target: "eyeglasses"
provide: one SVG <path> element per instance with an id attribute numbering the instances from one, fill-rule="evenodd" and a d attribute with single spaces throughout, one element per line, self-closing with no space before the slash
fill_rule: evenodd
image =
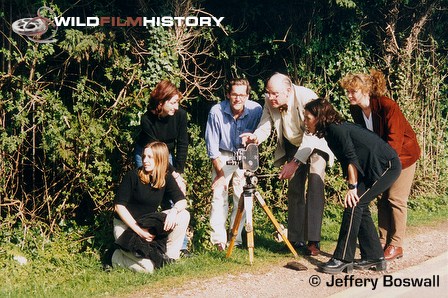
<path id="1" fill-rule="evenodd" d="M 230 96 L 232 98 L 244 98 L 248 96 L 247 94 L 241 94 L 231 93 Z"/>
<path id="2" fill-rule="evenodd" d="M 276 99 L 281 95 L 279 94 L 285 93 L 286 95 L 287 91 L 275 92 L 267 90 L 266 89 L 265 96 L 269 99 Z"/>

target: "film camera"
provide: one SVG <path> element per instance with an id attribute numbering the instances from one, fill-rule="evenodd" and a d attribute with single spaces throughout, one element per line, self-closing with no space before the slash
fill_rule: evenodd
<path id="1" fill-rule="evenodd" d="M 227 165 L 238 165 L 240 169 L 243 169 L 249 171 L 254 172 L 258 169 L 259 165 L 259 161 L 258 146 L 254 144 L 250 144 L 245 148 L 239 148 L 233 155 L 232 159 L 226 162 Z"/>

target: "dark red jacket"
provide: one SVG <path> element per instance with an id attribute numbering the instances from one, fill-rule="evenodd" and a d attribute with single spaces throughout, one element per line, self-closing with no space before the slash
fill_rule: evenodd
<path id="1" fill-rule="evenodd" d="M 387 142 L 397 152 L 404 169 L 412 165 L 419 159 L 421 151 L 417 140 L 416 135 L 411 126 L 404 116 L 396 102 L 388 97 L 383 96 L 378 98 L 374 97 L 370 98 L 370 104 L 372 116 L 373 128 L 374 132 Z M 358 105 L 351 105 L 350 109 L 354 122 L 366 128 L 365 122 L 363 117 L 362 110 Z"/>

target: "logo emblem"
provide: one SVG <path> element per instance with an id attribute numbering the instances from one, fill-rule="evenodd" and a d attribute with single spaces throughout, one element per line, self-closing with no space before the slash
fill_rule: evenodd
<path id="1" fill-rule="evenodd" d="M 30 40 L 37 43 L 50 43 L 58 41 L 54 38 L 57 32 L 58 28 L 55 23 L 48 18 L 42 15 L 48 15 L 55 16 L 54 12 L 50 7 L 43 6 L 38 9 L 37 13 L 37 17 L 29 18 L 25 18 L 17 20 L 12 24 L 12 30 L 17 34 L 25 36 Z"/>

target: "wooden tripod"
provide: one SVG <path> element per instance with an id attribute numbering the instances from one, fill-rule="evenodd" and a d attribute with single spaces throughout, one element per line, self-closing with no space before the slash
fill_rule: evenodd
<path id="1" fill-rule="evenodd" d="M 232 253 L 238 231 L 239 225 L 243 215 L 243 212 L 246 212 L 246 221 L 247 243 L 249 254 L 249 258 L 250 264 L 253 264 L 254 252 L 253 216 L 252 218 L 253 206 L 254 197 L 255 198 L 267 215 L 286 244 L 289 249 L 296 258 L 299 257 L 297 253 L 277 221 L 262 197 L 256 189 L 256 185 L 258 180 L 254 173 L 247 171 L 245 173 L 246 183 L 243 187 L 243 192 L 240 198 L 237 212 L 231 232 L 231 238 L 227 252 L 225 257 L 229 257 Z"/>

